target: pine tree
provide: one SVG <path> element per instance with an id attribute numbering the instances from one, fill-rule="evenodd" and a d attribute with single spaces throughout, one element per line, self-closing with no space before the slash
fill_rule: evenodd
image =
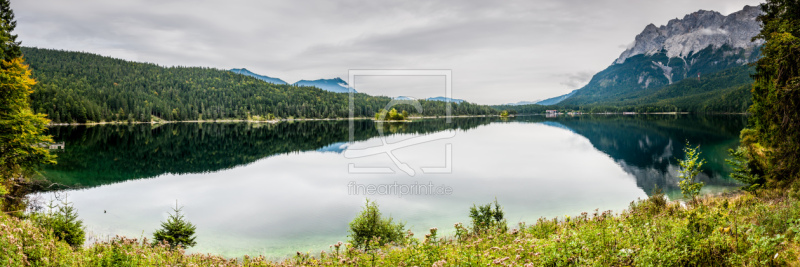
<path id="1" fill-rule="evenodd" d="M 72 203 L 67 201 L 66 196 L 60 205 L 55 205 L 52 201 L 48 206 L 48 210 L 43 213 L 34 213 L 31 217 L 33 222 L 46 229 L 51 230 L 54 236 L 60 240 L 62 240 L 74 247 L 78 247 L 83 245 L 85 240 L 85 233 L 83 227 L 83 221 L 78 218 L 77 210 L 73 207 Z"/>
<path id="2" fill-rule="evenodd" d="M 2 53 L 2 60 L 7 61 L 21 57 L 20 46 L 20 42 L 17 41 L 17 35 L 12 33 L 16 26 L 15 16 L 10 6 L 9 0 L 0 0 L 0 49 Z"/>
<path id="3" fill-rule="evenodd" d="M 195 238 L 195 234 L 196 226 L 184 218 L 183 214 L 181 213 L 182 207 L 179 208 L 176 200 L 176 207 L 173 209 L 174 213 L 170 214 L 168 219 L 166 222 L 162 222 L 161 227 L 163 227 L 154 233 L 154 245 L 163 242 L 167 242 L 173 249 L 179 246 L 187 248 L 196 245 Z"/>

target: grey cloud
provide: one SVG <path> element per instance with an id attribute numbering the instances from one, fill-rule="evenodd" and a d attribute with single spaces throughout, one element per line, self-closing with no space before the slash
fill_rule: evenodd
<path id="1" fill-rule="evenodd" d="M 152 62 L 162 65 L 185 65 L 221 68 L 245 67 L 256 72 L 292 82 L 303 79 L 346 77 L 348 69 L 369 68 L 392 69 L 404 68 L 453 69 L 458 97 L 485 104 L 496 104 L 551 97 L 568 87 L 584 83 L 592 74 L 605 68 L 625 49 L 618 44 L 630 42 L 648 23 L 663 24 L 668 20 L 701 9 L 732 12 L 748 4 L 758 4 L 757 0 L 678 0 L 667 2 L 628 0 L 581 1 L 577 0 L 446 1 L 364 0 L 273 0 L 269 1 L 241 0 L 218 1 L 212 0 L 11 0 L 18 22 L 17 32 L 24 45 L 91 52 L 131 60 Z M 404 95 L 403 89 L 388 86 L 384 95 Z"/>
<path id="2" fill-rule="evenodd" d="M 569 88 L 576 89 L 588 83 L 594 74 L 595 73 L 589 72 L 578 72 L 576 73 L 571 73 L 560 75 L 563 79 L 561 84 Z"/>

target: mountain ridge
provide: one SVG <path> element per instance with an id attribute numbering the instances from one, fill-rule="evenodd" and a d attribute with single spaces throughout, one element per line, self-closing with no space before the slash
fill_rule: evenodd
<path id="1" fill-rule="evenodd" d="M 594 75 L 588 84 L 567 94 L 554 97 L 537 103 L 541 105 L 581 105 L 622 101 L 620 97 L 640 91 L 648 91 L 668 86 L 687 78 L 701 77 L 731 68 L 746 65 L 758 59 L 760 42 L 751 40 L 760 30 L 760 25 L 756 19 L 761 13 L 760 7 L 746 6 L 741 10 L 726 16 L 714 11 L 702 10 L 685 15 L 683 19 L 674 19 L 659 27 L 652 24 L 647 25 L 643 31 L 635 37 L 634 43 L 628 48 L 606 69 Z"/>
<path id="2" fill-rule="evenodd" d="M 245 68 L 240 68 L 242 69 L 231 69 L 230 71 L 235 73 L 253 77 L 264 81 L 269 83 L 276 84 L 284 85 L 289 84 L 281 79 L 257 74 L 250 71 Z"/>

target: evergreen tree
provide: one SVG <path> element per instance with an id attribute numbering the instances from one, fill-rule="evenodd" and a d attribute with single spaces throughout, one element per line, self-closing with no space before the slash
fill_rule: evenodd
<path id="1" fill-rule="evenodd" d="M 16 26 L 15 16 L 10 6 L 9 0 L 0 0 L 0 49 L 2 53 L 2 60 L 7 61 L 21 57 L 20 46 L 20 42 L 17 41 L 17 35 L 12 33 Z"/>
<path id="2" fill-rule="evenodd" d="M 154 233 L 154 245 L 162 242 L 166 242 L 173 248 L 180 246 L 186 248 L 191 247 L 196 245 L 195 238 L 195 234 L 196 226 L 184 218 L 183 214 L 181 213 L 182 207 L 179 208 L 176 200 L 176 207 L 173 209 L 174 213 L 170 214 L 168 219 L 166 222 L 162 222 L 161 227 L 163 227 Z"/>
<path id="3" fill-rule="evenodd" d="M 83 227 L 83 221 L 78 218 L 77 210 L 73 207 L 72 203 L 65 198 L 60 205 L 55 205 L 51 202 L 48 207 L 48 211 L 41 213 L 36 213 L 32 215 L 32 221 L 41 227 L 52 231 L 54 236 L 60 240 L 62 240 L 74 247 L 82 246 L 85 240 L 85 233 Z"/>
<path id="4" fill-rule="evenodd" d="M 753 87 L 753 104 L 750 109 L 752 115 L 752 128 L 742 131 L 742 143 L 748 151 L 749 159 L 765 169 L 768 182 L 773 186 L 788 185 L 787 181 L 793 181 L 800 176 L 800 0 L 771 0 L 761 6 L 765 13 L 758 18 L 763 24 L 762 32 L 753 39 L 760 39 L 765 41 L 761 51 L 763 57 L 757 62 L 755 80 Z"/>

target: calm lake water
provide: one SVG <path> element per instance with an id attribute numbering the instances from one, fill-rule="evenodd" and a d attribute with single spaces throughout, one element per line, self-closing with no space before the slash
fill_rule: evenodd
<path id="1" fill-rule="evenodd" d="M 187 251 L 237 257 L 260 254 L 276 258 L 292 255 L 297 251 L 317 253 L 338 241 L 346 241 L 348 223 L 360 210 L 367 197 L 378 202 L 383 213 L 403 222 L 420 236 L 433 226 L 451 234 L 454 222 L 468 223 L 469 206 L 499 200 L 512 227 L 518 222 L 534 222 L 539 218 L 578 214 L 584 211 L 625 209 L 634 199 L 647 197 L 655 186 L 664 189 L 671 198 L 678 198 L 676 158 L 681 158 L 684 143 L 699 144 L 708 163 L 700 178 L 705 182 L 704 193 L 734 190 L 739 186 L 729 178 L 729 169 L 724 162 L 727 149 L 738 145 L 738 133 L 746 125 L 746 116 L 639 115 L 635 116 L 589 116 L 546 118 L 542 116 L 523 116 L 508 119 L 488 118 L 433 119 L 379 126 L 371 121 L 355 121 L 352 130 L 348 121 L 286 122 L 275 124 L 219 123 L 181 123 L 156 125 L 61 126 L 49 128 L 56 141 L 65 143 L 65 149 L 57 152 L 59 164 L 43 170 L 43 175 L 65 189 L 33 195 L 43 201 L 65 193 L 78 210 L 93 240 L 105 240 L 112 236 L 150 237 L 178 200 L 187 218 L 197 226 L 197 246 Z M 397 163 L 380 149 L 389 148 Z M 377 192 L 366 192 L 372 185 Z"/>

